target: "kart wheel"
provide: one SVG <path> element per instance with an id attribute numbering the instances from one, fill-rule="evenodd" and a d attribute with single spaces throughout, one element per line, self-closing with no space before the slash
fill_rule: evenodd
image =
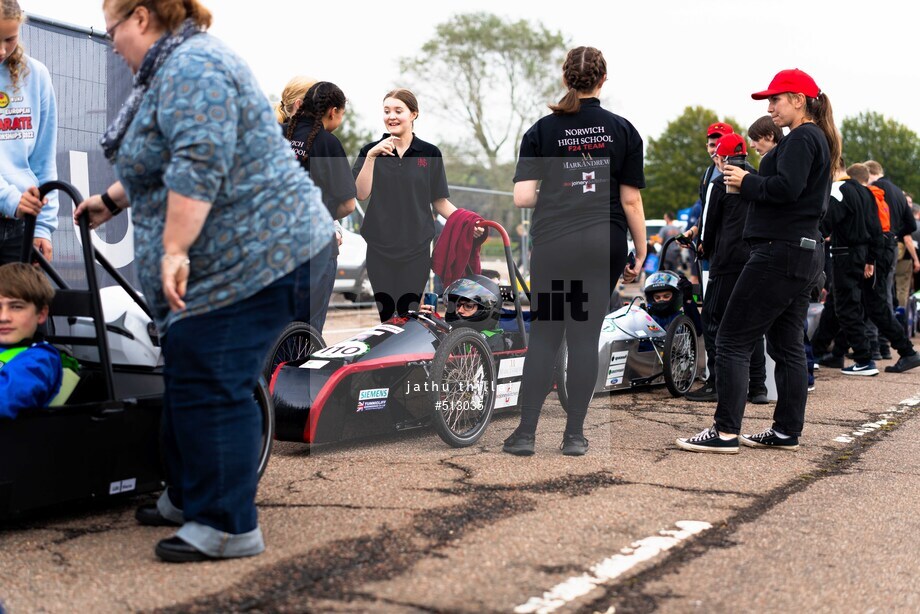
<path id="1" fill-rule="evenodd" d="M 479 440 L 489 423 L 494 409 L 496 375 L 492 352 L 483 336 L 470 328 L 459 328 L 449 333 L 439 345 L 432 363 L 430 380 L 433 385 L 428 395 L 433 407 L 432 422 L 438 434 L 444 442 L 454 447 L 466 447 L 474 444 Z"/>
<path id="2" fill-rule="evenodd" d="M 564 337 L 560 348 L 557 354 L 554 368 L 555 384 L 558 399 L 564 410 L 568 411 L 569 399 L 567 392 L 567 374 L 568 356 L 567 343 Z"/>
<path id="3" fill-rule="evenodd" d="M 688 391 L 696 379 L 698 350 L 696 330 L 690 318 L 685 315 L 679 315 L 668 327 L 665 339 L 665 344 L 663 356 L 665 383 L 672 396 L 679 397 Z"/>
<path id="4" fill-rule="evenodd" d="M 288 324 L 275 341 L 266 359 L 263 372 L 266 381 L 270 381 L 275 370 L 280 363 L 305 359 L 311 354 L 327 346 L 320 334 L 311 326 L 303 322 L 296 321 Z"/>
<path id="5" fill-rule="evenodd" d="M 259 406 L 262 418 L 261 444 L 260 449 L 257 476 L 261 478 L 268 464 L 272 449 L 274 437 L 275 424 L 274 409 L 272 399 L 267 386 L 264 380 L 260 378 L 254 393 L 255 400 Z"/>

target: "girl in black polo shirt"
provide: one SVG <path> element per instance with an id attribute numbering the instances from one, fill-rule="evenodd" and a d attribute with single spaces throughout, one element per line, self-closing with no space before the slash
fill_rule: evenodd
<path id="1" fill-rule="evenodd" d="M 285 133 L 298 160 L 321 190 L 323 202 L 334 220 L 339 220 L 354 211 L 356 191 L 345 151 L 340 142 L 332 133 L 340 126 L 344 118 L 346 99 L 341 89 L 331 82 L 317 82 L 306 91 L 285 127 Z M 311 261 L 308 280 L 298 276 L 295 292 L 297 299 L 296 319 L 309 322 L 318 332 L 322 333 L 335 280 L 339 242 L 337 237 Z"/>
<path id="2" fill-rule="evenodd" d="M 542 405 L 553 384 L 553 361 L 565 335 L 569 353 L 567 377 L 570 402 L 562 448 L 565 455 L 584 455 L 589 447 L 582 430 L 598 369 L 598 343 L 603 319 L 607 313 L 613 285 L 623 272 L 626 281 L 633 281 L 641 270 L 646 253 L 645 223 L 640 190 L 644 185 L 642 138 L 627 120 L 601 108 L 597 97 L 607 75 L 605 59 L 599 50 L 580 46 L 567 54 L 562 77 L 569 90 L 559 104 L 551 107 L 553 113 L 539 120 L 523 137 L 515 176 L 514 201 L 517 208 L 534 208 L 532 268 L 532 308 L 536 314 L 523 371 L 521 423 L 504 444 L 503 451 L 520 455 L 533 454 L 536 428 Z M 636 262 L 625 270 L 627 225 L 637 246 Z"/>
<path id="3" fill-rule="evenodd" d="M 448 200 L 449 194 L 442 155 L 437 147 L 416 137 L 413 132 L 414 121 L 419 115 L 418 101 L 408 89 L 396 89 L 386 94 L 383 101 L 384 121 L 387 132 L 381 139 L 367 144 L 361 150 L 352 170 L 359 200 L 369 199 L 361 232 L 367 243 L 367 274 L 374 292 L 381 321 L 385 321 L 397 314 L 417 308 L 429 274 L 431 263 L 431 244 L 435 231 L 432 209 L 447 219 L 457 208 Z"/>

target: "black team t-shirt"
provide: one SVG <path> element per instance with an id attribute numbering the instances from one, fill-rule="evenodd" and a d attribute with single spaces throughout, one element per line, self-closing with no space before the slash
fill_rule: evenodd
<path id="1" fill-rule="evenodd" d="M 637 130 L 625 119 L 602 108 L 597 98 L 582 99 L 579 112 L 568 115 L 548 115 L 537 121 L 525 134 L 522 140 L 514 181 L 541 180 L 533 221 L 532 233 L 535 245 L 543 240 L 579 231 L 593 224 L 613 224 L 627 230 L 626 218 L 619 195 L 620 184 L 644 189 L 643 142 Z"/>
<path id="2" fill-rule="evenodd" d="M 337 137 L 323 128 L 319 129 L 308 152 L 303 150 L 313 126 L 313 121 L 300 121 L 296 126 L 290 142 L 293 150 L 302 167 L 309 172 L 315 184 L 321 189 L 323 201 L 333 218 L 336 219 L 336 209 L 341 203 L 356 197 L 356 187 L 347 158 L 346 152 Z"/>
<path id="3" fill-rule="evenodd" d="M 370 247 L 390 259 L 406 261 L 428 253 L 435 229 L 431 204 L 438 199 L 450 197 L 442 154 L 437 147 L 413 135 L 413 140 L 401 158 L 397 155 L 389 156 L 380 155 L 375 159 L 372 187 L 361 232 Z M 361 150 L 352 169 L 353 180 L 357 177 L 364 165 L 369 151 L 390 134 L 385 134 L 381 139 L 367 144 Z"/>

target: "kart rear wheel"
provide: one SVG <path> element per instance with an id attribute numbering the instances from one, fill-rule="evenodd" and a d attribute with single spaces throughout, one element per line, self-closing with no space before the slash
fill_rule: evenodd
<path id="1" fill-rule="evenodd" d="M 327 346 L 319 332 L 308 324 L 300 321 L 295 321 L 288 324 L 279 335 L 272 347 L 266 359 L 263 369 L 263 374 L 266 380 L 270 382 L 275 370 L 280 363 L 305 359 L 313 353 Z"/>
<path id="2" fill-rule="evenodd" d="M 690 389 L 696 378 L 697 373 L 698 341 L 696 330 L 690 318 L 685 315 L 679 315 L 668 327 L 666 335 L 663 356 L 663 367 L 665 382 L 670 393 L 675 397 L 680 397 Z"/>
<path id="3" fill-rule="evenodd" d="M 275 425 L 274 409 L 272 399 L 264 379 L 260 378 L 254 393 L 255 400 L 259 406 L 262 419 L 261 441 L 257 476 L 261 478 L 268 464 L 273 445 Z"/>
<path id="4" fill-rule="evenodd" d="M 430 380 L 432 384 L 429 397 L 433 407 L 432 422 L 436 431 L 443 441 L 453 447 L 465 447 L 475 444 L 481 437 L 490 422 L 494 408 L 496 375 L 492 352 L 483 336 L 474 330 L 467 328 L 458 328 L 449 333 L 439 345 L 432 362 Z"/>
<path id="5" fill-rule="evenodd" d="M 564 410 L 568 411 L 569 401 L 567 390 L 567 378 L 568 352 L 566 339 L 563 337 L 561 345 L 557 354 L 554 368 L 555 384 L 558 399 Z"/>

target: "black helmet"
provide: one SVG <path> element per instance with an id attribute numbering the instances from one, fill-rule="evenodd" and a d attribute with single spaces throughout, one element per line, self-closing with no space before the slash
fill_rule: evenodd
<path id="1" fill-rule="evenodd" d="M 445 320 L 455 325 L 468 326 L 480 331 L 497 328 L 502 304 L 499 287 L 495 282 L 481 275 L 471 275 L 459 279 L 450 284 L 444 292 L 446 308 Z M 462 317 L 457 313 L 456 304 L 460 297 L 474 302 L 477 306 L 477 310 L 472 316 Z"/>
<path id="2" fill-rule="evenodd" d="M 680 277 L 672 271 L 665 270 L 653 273 L 646 280 L 644 287 L 644 292 L 646 299 L 646 310 L 653 316 L 665 317 L 674 315 L 679 311 L 682 305 L 682 293 L 679 287 Z M 671 299 L 665 302 L 655 302 L 653 298 L 654 293 L 671 290 L 672 294 Z"/>

